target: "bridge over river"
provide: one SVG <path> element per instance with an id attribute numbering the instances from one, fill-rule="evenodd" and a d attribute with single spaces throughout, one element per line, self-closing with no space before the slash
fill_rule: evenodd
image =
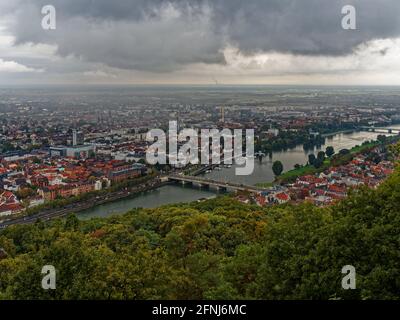
<path id="1" fill-rule="evenodd" d="M 167 177 L 169 181 L 174 181 L 184 183 L 182 184 L 188 183 L 197 184 L 202 186 L 213 187 L 219 189 L 224 189 L 232 191 L 245 191 L 253 193 L 258 193 L 271 190 L 267 188 L 263 188 L 251 185 L 246 185 L 237 183 L 220 181 L 193 176 L 175 175 L 171 175 Z"/>
<path id="2" fill-rule="evenodd" d="M 398 128 L 380 127 L 373 127 L 363 126 L 359 129 L 370 132 L 383 133 L 396 134 L 400 134 L 400 129 Z"/>

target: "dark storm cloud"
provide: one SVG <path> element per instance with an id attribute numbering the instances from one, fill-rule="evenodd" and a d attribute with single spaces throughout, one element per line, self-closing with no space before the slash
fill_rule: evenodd
<path id="1" fill-rule="evenodd" d="M 177 69 L 184 65 L 199 62 L 224 64 L 223 49 L 228 45 L 236 46 L 244 54 L 273 51 L 310 55 L 342 55 L 350 53 L 357 45 L 373 39 L 396 37 L 400 36 L 400 0 L 394 0 L 211 0 L 173 1 L 151 0 L 43 0 L 20 1 L 10 0 L 2 10 L 14 14 L 14 23 L 10 28 L 18 43 L 31 42 L 57 44 L 60 56 L 73 55 L 87 61 L 104 63 L 109 66 L 118 68 L 157 71 L 168 71 Z M 52 3 L 57 9 L 57 31 L 43 31 L 40 26 L 41 17 L 40 10 L 42 6 Z M 349 3 L 357 8 L 357 30 L 348 31 L 341 28 L 341 8 Z"/>
<path id="2" fill-rule="evenodd" d="M 378 38 L 396 37 L 400 35 L 400 1 L 395 0 L 263 0 L 254 1 L 228 0 L 226 1 L 214 1 L 215 23 L 221 27 L 226 26 L 230 41 L 237 45 L 244 52 L 267 51 L 273 51 L 320 55 L 340 55 L 350 53 L 354 47 L 366 41 Z M 344 5 L 355 5 L 357 16 L 357 30 L 344 30 L 341 26 L 342 15 L 341 11 Z"/>

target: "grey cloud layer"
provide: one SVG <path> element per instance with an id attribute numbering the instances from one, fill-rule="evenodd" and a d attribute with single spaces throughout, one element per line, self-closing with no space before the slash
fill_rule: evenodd
<path id="1" fill-rule="evenodd" d="M 10 29 L 18 43 L 30 42 L 56 44 L 61 56 L 74 55 L 86 61 L 103 63 L 109 66 L 118 68 L 157 71 L 168 71 L 178 69 L 184 65 L 194 63 L 224 63 L 223 49 L 228 45 L 234 46 L 246 54 L 273 51 L 310 55 L 341 55 L 349 53 L 358 45 L 369 40 L 400 36 L 400 0 L 213 0 L 172 1 L 152 0 L 36 0 L 1 0 L 1 11 L 14 15 L 14 22 Z M 52 32 L 43 31 L 40 26 L 41 17 L 40 10 L 42 6 L 51 3 L 57 8 L 57 30 Z M 341 28 L 341 7 L 347 4 L 353 4 L 357 10 L 357 31 L 346 31 Z"/>

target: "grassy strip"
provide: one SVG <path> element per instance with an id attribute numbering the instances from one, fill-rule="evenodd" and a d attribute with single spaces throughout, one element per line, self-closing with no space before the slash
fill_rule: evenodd
<path id="1" fill-rule="evenodd" d="M 357 154 L 366 150 L 369 148 L 371 148 L 379 145 L 381 143 L 377 141 L 374 141 L 367 144 L 359 146 L 353 147 L 350 151 L 351 154 Z"/>
<path id="2" fill-rule="evenodd" d="M 309 175 L 311 175 L 324 171 L 331 166 L 331 159 L 325 159 L 324 162 L 320 168 L 316 168 L 312 165 L 307 165 L 297 169 L 294 169 L 284 173 L 278 177 L 277 178 L 278 181 L 285 181 L 294 179 L 300 176 Z"/>
<path id="3" fill-rule="evenodd" d="M 324 171 L 330 167 L 336 164 L 341 163 L 340 159 L 336 159 L 335 163 L 332 163 L 332 158 L 326 158 L 322 166 L 318 169 L 311 165 L 307 165 L 299 168 L 288 171 L 280 175 L 274 182 L 262 183 L 258 183 L 257 186 L 262 187 L 270 187 L 277 183 L 293 181 L 301 176 L 309 175 L 313 175 Z M 377 146 L 381 143 L 378 141 L 372 141 L 372 142 L 358 146 L 353 147 L 350 151 L 350 154 L 342 156 L 343 160 L 351 160 L 352 156 L 363 152 Z M 388 139 L 387 144 L 397 140 L 399 137 L 392 137 Z"/>
<path id="4" fill-rule="evenodd" d="M 267 182 L 265 183 L 257 183 L 256 186 L 258 187 L 265 188 L 269 188 L 274 186 L 274 183 L 272 182 Z"/>

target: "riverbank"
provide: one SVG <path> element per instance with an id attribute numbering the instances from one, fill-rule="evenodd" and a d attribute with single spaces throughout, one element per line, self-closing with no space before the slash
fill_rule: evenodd
<path id="1" fill-rule="evenodd" d="M 183 187 L 179 185 L 169 186 L 160 185 L 159 187 L 149 189 L 150 193 L 146 192 L 140 192 L 122 197 L 109 198 L 105 203 L 97 202 L 93 204 L 90 202 L 100 194 L 89 195 L 80 201 L 73 199 L 61 199 L 56 201 L 63 204 L 55 208 L 39 208 L 41 212 L 35 212 L 35 217 L 42 212 L 46 218 L 51 213 L 63 215 L 73 212 L 79 212 L 79 216 L 92 217 L 123 213 L 135 207 L 154 207 L 166 204 L 195 201 L 204 198 L 219 194 L 214 191 L 193 187 Z M 296 164 L 307 163 L 309 150 L 304 150 L 301 145 L 293 149 L 282 152 L 274 153 L 273 158 L 266 157 L 261 161 L 255 161 L 255 168 L 253 174 L 249 176 L 237 176 L 235 173 L 235 165 L 230 168 L 222 167 L 221 170 L 217 170 L 204 174 L 200 172 L 196 172 L 207 178 L 220 181 L 226 181 L 250 185 L 254 185 L 258 184 L 262 187 L 269 188 L 273 186 L 275 178 L 272 171 L 272 165 L 275 160 L 281 160 L 285 168 L 292 168 Z M 334 146 L 335 150 L 347 149 L 356 150 L 355 146 L 362 144 L 365 141 L 375 140 L 378 134 L 370 132 L 356 132 L 352 134 L 338 134 L 328 141 L 326 145 L 321 146 L 322 151 L 328 145 Z M 133 180 L 129 183 L 139 182 L 144 184 L 143 180 Z M 110 196 L 110 190 L 104 190 Z M 190 170 L 192 174 L 200 168 L 196 170 Z M 77 207 L 76 203 L 81 203 L 81 206 Z M 320 150 L 317 149 L 312 151 L 316 153 Z M 120 189 L 111 194 L 117 194 Z M 21 216 L 13 218 L 24 218 Z"/>
<path id="2" fill-rule="evenodd" d="M 333 166 L 341 165 L 355 155 L 366 151 L 380 145 L 382 143 L 378 141 L 373 141 L 368 143 L 363 143 L 362 145 L 353 147 L 349 151 L 349 153 L 341 155 L 337 154 L 330 158 L 326 158 L 320 168 L 316 168 L 315 166 L 309 164 L 296 169 L 291 170 L 284 173 L 277 177 L 274 182 L 260 183 L 256 186 L 265 187 L 270 187 L 276 184 L 280 184 L 290 182 L 302 176 L 309 175 L 313 175 L 317 173 L 322 172 Z M 393 143 L 399 140 L 399 136 L 395 136 L 387 138 L 388 140 L 385 144 Z"/>
<path id="3" fill-rule="evenodd" d="M 130 199 L 117 201 L 103 205 L 97 206 L 79 213 L 79 219 L 87 219 L 95 217 L 103 217 L 111 215 L 121 214 L 128 211 L 133 208 L 153 208 L 168 204 L 196 201 L 200 199 L 219 195 L 215 191 L 193 186 L 184 186 L 175 184 L 159 188 L 149 193 L 144 193 Z M 272 171 L 272 165 L 274 160 L 282 160 L 285 167 L 292 167 L 297 163 L 303 163 L 307 162 L 309 151 L 304 150 L 301 145 L 296 148 L 285 152 L 275 153 L 272 159 L 268 158 L 264 158 L 262 162 L 255 160 L 255 169 L 253 174 L 249 176 L 239 176 L 235 175 L 235 165 L 230 168 L 222 167 L 221 170 L 216 170 L 206 173 L 197 172 L 197 170 L 190 170 L 190 174 L 198 173 L 202 176 L 209 179 L 254 185 L 262 179 L 267 182 L 260 187 L 269 188 L 273 186 L 274 177 Z M 366 141 L 375 140 L 379 134 L 368 132 L 355 132 L 351 134 L 339 134 L 333 137 L 333 140 L 329 140 L 326 145 L 320 147 L 323 149 L 328 145 L 333 145 L 336 150 L 347 149 L 358 150 L 354 147 Z M 270 181 L 264 179 L 270 177 Z M 314 150 L 315 153 L 320 150 Z"/>
<path id="4" fill-rule="evenodd" d="M 297 204 L 308 202 L 318 206 L 324 206 L 331 205 L 346 198 L 350 194 L 352 190 L 365 186 L 372 189 L 376 188 L 390 176 L 394 171 L 399 158 L 400 137 L 394 137 L 381 144 L 365 144 L 365 148 L 358 148 L 351 154 L 348 150 L 344 155 L 343 153 L 331 161 L 331 166 L 325 169 L 322 173 L 308 174 L 299 176 L 294 180 L 280 183 L 274 187 L 258 195 L 238 195 L 236 198 L 240 201 L 246 203 L 254 203 L 263 207 L 269 205 L 273 205 L 286 203 Z"/>
<path id="5" fill-rule="evenodd" d="M 341 160 L 340 158 L 344 158 L 349 155 L 351 156 L 365 151 L 381 144 L 377 141 L 368 143 L 361 146 L 357 146 L 350 149 L 348 154 L 344 154 L 338 159 L 334 157 L 335 155 L 331 158 L 326 158 L 322 164 L 321 167 L 317 168 L 314 166 L 309 164 L 305 166 L 301 167 L 297 169 L 291 170 L 277 177 L 276 182 L 279 183 L 291 181 L 301 176 L 308 175 L 312 175 L 317 173 L 322 172 L 331 167 L 335 165 L 334 160 Z M 336 154 L 337 157 L 341 155 Z"/>
<path id="6" fill-rule="evenodd" d="M 347 149 L 349 150 L 358 145 L 360 145 L 366 141 L 376 140 L 379 134 L 378 133 L 362 131 L 344 134 L 343 133 L 327 138 L 324 144 L 310 149 L 305 147 L 301 144 L 298 145 L 294 148 L 279 152 L 275 152 L 270 156 L 263 157 L 261 161 L 257 158 L 254 164 L 254 170 L 252 174 L 247 176 L 239 176 L 235 174 L 235 164 L 230 168 L 221 167 L 221 170 L 215 170 L 202 175 L 203 177 L 221 181 L 227 181 L 246 185 L 267 184 L 274 182 L 275 178 L 276 178 L 272 169 L 273 163 L 276 161 L 281 161 L 284 168 L 284 172 L 294 169 L 296 165 L 305 165 L 308 160 L 308 155 L 312 153 L 316 155 L 320 151 L 325 151 L 327 146 L 332 146 L 336 150 Z"/>
<path id="7" fill-rule="evenodd" d="M 97 206 L 80 212 L 78 216 L 78 220 L 89 220 L 93 218 L 110 216 L 123 214 L 134 209 L 144 208 L 149 209 L 161 207 L 167 205 L 175 205 L 200 201 L 208 199 L 215 198 L 224 193 L 206 188 L 200 188 L 200 186 L 185 185 L 185 186 L 175 183 L 164 185 L 156 189 L 141 193 L 135 196 Z"/>
<path id="8" fill-rule="evenodd" d="M 157 177 L 148 181 L 144 184 L 127 189 L 114 192 L 99 196 L 97 196 L 77 202 L 73 202 L 65 206 L 52 209 L 46 209 L 42 210 L 37 213 L 29 215 L 25 215 L 6 220 L 2 220 L 1 227 L 17 224 L 25 224 L 32 223 L 39 219 L 47 220 L 55 218 L 59 218 L 67 215 L 71 213 L 77 213 L 108 203 L 110 203 L 137 196 L 141 193 L 151 191 L 166 185 L 170 184 L 170 182 L 161 182 L 159 178 Z"/>
<path id="9" fill-rule="evenodd" d="M 357 131 L 356 129 L 351 129 L 347 130 L 343 130 L 330 133 L 322 134 L 321 136 L 325 138 L 328 137 L 334 136 L 340 134 L 350 134 Z"/>

